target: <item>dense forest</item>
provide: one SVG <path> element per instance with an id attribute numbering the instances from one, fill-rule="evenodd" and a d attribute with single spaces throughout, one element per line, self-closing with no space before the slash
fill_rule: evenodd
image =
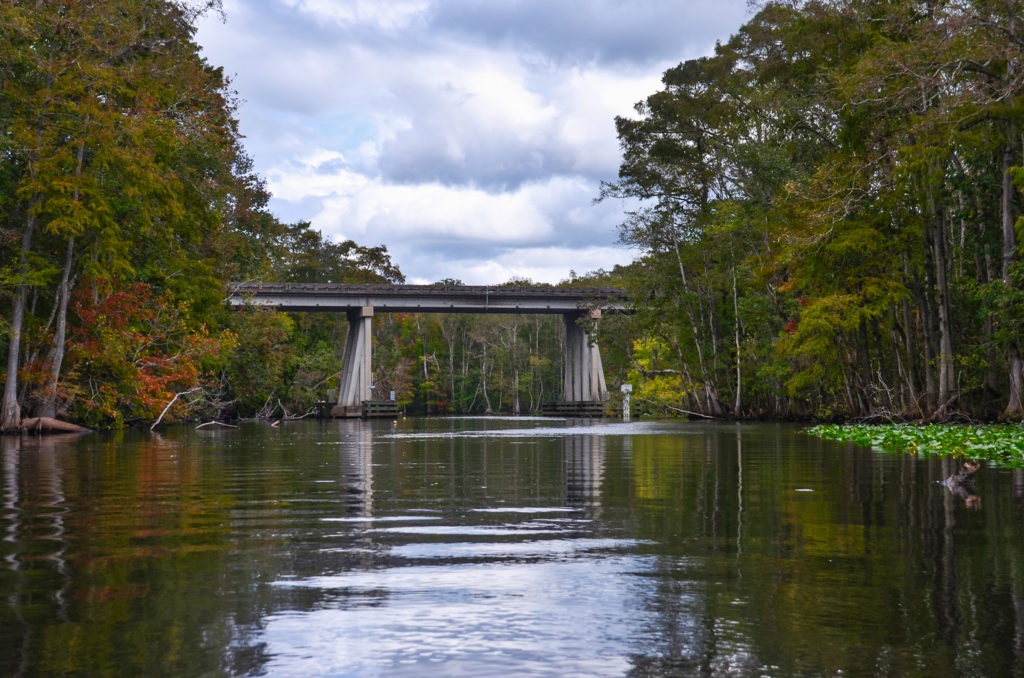
<path id="1" fill-rule="evenodd" d="M 751 19 L 708 57 L 686 61 L 664 73 L 664 87 L 636 105 L 636 117 L 616 120 L 623 158 L 618 179 L 604 185 L 600 199 L 626 199 L 636 207 L 621 226 L 620 239 L 644 252 L 631 266 L 567 279 L 566 285 L 626 286 L 635 301 L 636 315 L 604 318 L 597 329 L 610 388 L 630 381 L 640 407 L 653 414 L 680 411 L 715 417 L 925 420 L 1019 418 L 1024 414 L 1021 332 L 1024 321 L 1024 274 L 1018 246 L 1024 189 L 1024 6 L 1020 0 L 904 1 L 761 2 Z M 307 223 L 283 224 L 268 211 L 269 194 L 241 145 L 232 90 L 221 70 L 203 60 L 194 39 L 196 18 L 216 3 L 181 0 L 68 1 L 57 3 L 0 2 L 0 346 L 6 347 L 1 427 L 14 428 L 24 417 L 57 417 L 97 428 L 196 418 L 303 415 L 337 382 L 345 327 L 344 316 L 229 309 L 225 302 L 229 281 L 402 282 L 404 277 L 384 246 L 332 241 Z M 390 314 L 375 318 L 374 382 L 414 413 L 532 412 L 559 395 L 562 331 L 559 317 Z"/>
<path id="2" fill-rule="evenodd" d="M 685 402 L 688 409 L 711 415 L 913 420 L 1019 418 L 1022 414 L 1022 337 L 1024 272 L 1019 252 L 1024 155 L 1024 4 L 1017 0 L 840 0 L 768 2 L 711 56 L 685 62 L 663 74 L 664 87 L 636 106 L 637 118 L 616 121 L 623 157 L 618 180 L 604 186 L 603 196 L 639 198 L 640 206 L 621 227 L 621 238 L 646 253 L 627 275 L 640 309 L 632 349 L 633 376 L 653 398 Z"/>
<path id="3" fill-rule="evenodd" d="M 6 348 L 2 427 L 10 430 L 29 417 L 63 418 L 90 427 L 112 427 L 192 418 L 304 416 L 337 383 L 346 329 L 344 315 L 279 313 L 253 309 L 233 311 L 225 304 L 231 281 L 368 283 L 405 281 L 385 246 L 332 241 L 306 223 L 282 224 L 268 210 L 269 193 L 245 153 L 237 127 L 234 96 L 221 70 L 204 61 L 194 40 L 196 18 L 218 7 L 205 1 L 115 0 L 49 3 L 0 2 L 0 344 Z M 380 314 L 375 322 L 375 384 L 382 393 L 391 390 L 413 412 L 534 412 L 542 401 L 558 397 L 562 325 L 555 318 L 429 316 Z"/>
<path id="4" fill-rule="evenodd" d="M 231 92 L 222 72 L 203 61 L 193 37 L 198 14 L 217 9 L 208 3 L 155 0 L 112 0 L 105 2 L 0 2 L 0 272 L 3 344 L 6 348 L 2 424 L 6 430 L 27 416 L 62 417 L 87 426 L 110 427 L 155 420 L 169 403 L 176 402 L 168 417 L 252 415 L 271 402 L 306 403 L 314 384 L 336 368 L 330 327 L 272 313 L 231 313 L 225 304 L 228 281 L 259 279 L 370 282 L 403 280 L 384 248 L 332 242 L 306 224 L 282 224 L 267 211 L 268 193 L 241 146 Z"/>

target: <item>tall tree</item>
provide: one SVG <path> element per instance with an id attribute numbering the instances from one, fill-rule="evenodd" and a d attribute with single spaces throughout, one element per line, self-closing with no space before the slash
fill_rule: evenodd
<path id="1" fill-rule="evenodd" d="M 992 417 L 991 394 L 1003 391 L 1006 416 L 1020 416 L 1022 385 L 1016 228 L 1021 210 L 1021 190 L 1013 181 L 1022 148 L 1022 4 L 1020 0 L 933 1 L 818 0 L 764 2 L 755 16 L 709 57 L 685 62 L 665 73 L 665 87 L 637 106 L 639 118 L 617 120 L 623 158 L 618 181 L 605 187 L 602 196 L 640 199 L 641 205 L 622 226 L 621 239 L 645 251 L 636 291 L 651 311 L 640 313 L 639 324 L 675 354 L 673 363 L 639 371 L 659 378 L 675 372 L 697 411 L 716 415 L 715 400 L 733 400 L 732 414 L 778 411 L 778 391 L 784 385 L 789 413 L 828 416 L 945 418 L 966 410 Z"/>
<path id="2" fill-rule="evenodd" d="M 191 267 L 204 234 L 219 227 L 218 207 L 233 180 L 232 163 L 239 153 L 238 138 L 222 75 L 202 60 L 193 39 L 195 18 L 211 4 L 149 0 L 119 0 L 101 3 L 82 0 L 57 3 L 3 3 L 0 7 L 0 48 L 7 57 L 2 98 L 6 120 L 3 151 L 18 170 L 6 197 L 11 207 L 5 227 L 12 228 L 11 217 L 23 220 L 20 254 L 9 283 L 14 285 L 1 427 L 16 428 L 20 415 L 17 382 L 22 359 L 27 294 L 54 291 L 48 331 L 53 332 L 39 408 L 45 414 L 55 414 L 55 395 L 64 353 L 68 300 L 78 279 L 114 281 L 127 275 L 155 280 Z"/>

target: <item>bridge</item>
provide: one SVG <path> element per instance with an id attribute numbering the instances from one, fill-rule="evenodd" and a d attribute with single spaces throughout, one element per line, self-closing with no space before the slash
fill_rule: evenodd
<path id="1" fill-rule="evenodd" d="M 343 356 L 342 380 L 337 402 L 331 409 L 332 417 L 362 416 L 365 405 L 371 404 L 372 366 L 372 319 L 375 312 L 444 313 L 558 314 L 562 316 L 566 334 L 561 410 L 569 413 L 590 412 L 600 409 L 608 394 L 599 350 L 579 321 L 584 318 L 596 319 L 604 312 L 631 312 L 624 290 L 608 288 L 557 288 L 537 286 L 400 285 L 382 284 L 244 283 L 232 283 L 229 299 L 232 306 L 254 305 L 288 311 L 319 312 L 345 312 L 348 322 L 348 331 Z"/>

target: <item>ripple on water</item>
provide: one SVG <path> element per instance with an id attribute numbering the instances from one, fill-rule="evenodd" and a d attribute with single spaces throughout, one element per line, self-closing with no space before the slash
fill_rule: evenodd
<path id="1" fill-rule="evenodd" d="M 523 513 L 527 514 L 544 513 L 568 513 L 579 512 L 579 508 L 567 507 L 517 507 L 509 506 L 507 507 L 498 507 L 474 508 L 469 510 L 470 513 Z"/>
<path id="2" fill-rule="evenodd" d="M 483 525 L 479 526 L 469 525 L 405 525 L 391 527 L 373 528 L 369 531 L 373 532 L 396 533 L 415 535 L 469 535 L 494 536 L 552 534 L 557 534 L 560 530 L 540 528 L 532 526 L 511 526 Z"/>
<path id="3" fill-rule="evenodd" d="M 638 613 L 630 610 L 639 598 L 629 587 L 649 587 L 648 579 L 634 574 L 651 570 L 651 558 L 635 553 L 637 540 L 591 537 L 580 530 L 593 522 L 574 507 L 509 505 L 477 508 L 443 518 L 439 515 L 409 515 L 349 517 L 324 521 L 350 524 L 357 534 L 377 541 L 382 547 L 363 566 L 334 573 L 274 581 L 273 587 L 283 592 L 317 591 L 311 598 L 321 602 L 308 611 L 279 614 L 268 618 L 262 638 L 273 651 L 274 658 L 267 667 L 268 675 L 504 676 L 523 673 L 535 676 L 617 676 L 628 672 L 629 641 L 635 633 L 627 622 Z"/>
<path id="4" fill-rule="evenodd" d="M 569 560 L 407 566 L 275 582 L 277 587 L 314 587 L 342 593 L 339 606 L 300 614 L 292 613 L 269 616 L 262 634 L 275 656 L 267 667 L 268 675 L 504 676 L 508 675 L 559 676 L 620 676 L 628 671 L 629 638 L 635 634 L 629 621 L 635 615 L 636 587 L 649 585 L 644 578 L 629 577 L 629 573 L 653 567 L 649 559 L 634 555 L 610 554 L 595 540 L 591 541 L 592 557 Z M 346 606 L 343 600 L 372 596 L 377 604 Z M 586 550 L 587 544 L 574 547 L 564 543 L 552 547 Z M 478 545 L 453 544 L 453 551 Z"/>
<path id="5" fill-rule="evenodd" d="M 575 426 L 545 426 L 510 428 L 488 428 L 476 430 L 431 431 L 417 432 L 395 432 L 377 435 L 378 439 L 398 440 L 403 439 L 442 439 L 495 437 L 506 438 L 527 437 L 608 436 L 631 436 L 664 434 L 669 433 L 675 435 L 698 435 L 697 431 L 689 430 L 668 424 L 648 422 L 620 422 L 616 423 L 603 423 Z"/>
<path id="6" fill-rule="evenodd" d="M 360 523 L 401 522 L 411 522 L 440 520 L 441 516 L 423 515 L 398 515 L 394 516 L 372 516 L 358 517 L 354 516 L 342 517 L 326 517 L 319 519 L 323 522 Z"/>
<path id="7" fill-rule="evenodd" d="M 583 556 L 625 550 L 637 544 L 636 540 L 626 540 L 591 538 L 577 539 L 549 539 L 507 543 L 497 542 L 456 542 L 434 543 L 430 542 L 401 544 L 392 548 L 389 554 L 412 560 L 479 559 L 493 560 L 502 558 L 513 559 L 550 559 Z"/>

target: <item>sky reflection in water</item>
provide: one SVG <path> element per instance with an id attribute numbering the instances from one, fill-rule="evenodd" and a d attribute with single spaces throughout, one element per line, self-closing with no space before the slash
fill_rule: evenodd
<path id="1" fill-rule="evenodd" d="M 628 423 L 497 419 L 292 422 L 277 429 L 254 425 L 214 436 L 177 428 L 157 437 L 134 433 L 69 439 L 3 439 L 1 572 L 0 675 L 163 676 L 497 676 L 862 675 L 979 676 L 1024 674 L 1024 471 L 984 466 L 976 476 L 981 505 L 973 509 L 936 482 L 955 470 L 955 460 L 885 454 L 810 438 L 794 427 L 643 422 Z"/>

